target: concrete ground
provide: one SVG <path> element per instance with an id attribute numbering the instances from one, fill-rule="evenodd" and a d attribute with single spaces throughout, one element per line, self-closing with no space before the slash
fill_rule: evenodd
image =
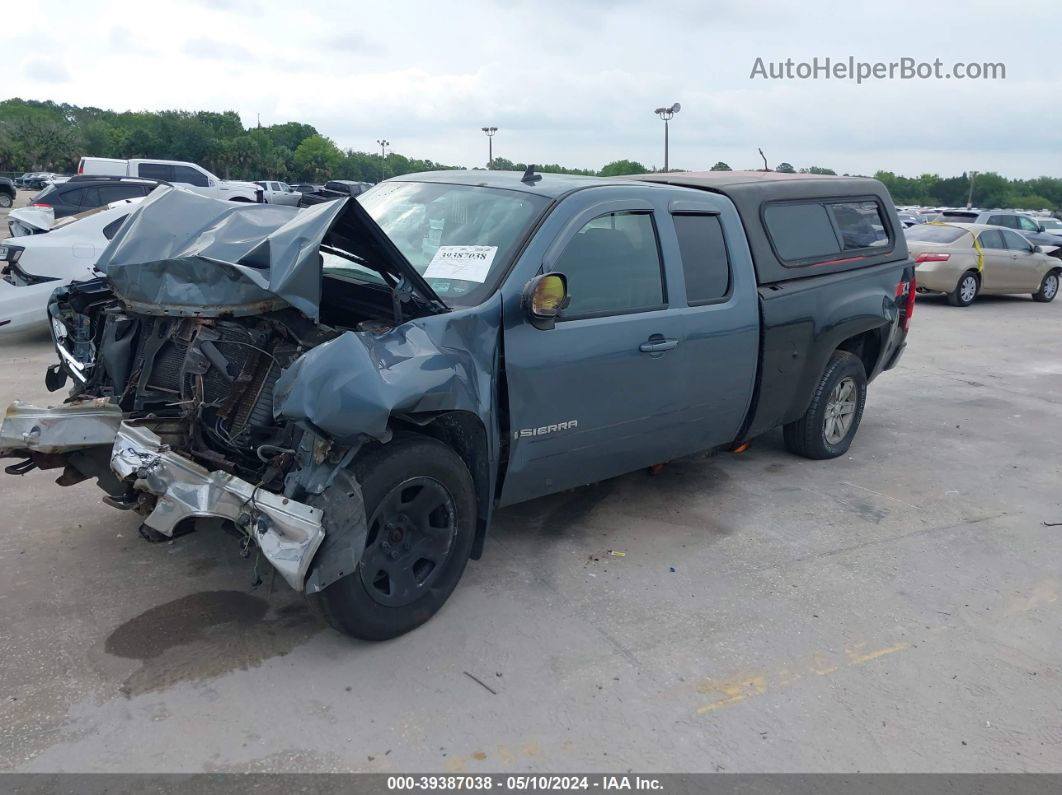
<path id="1" fill-rule="evenodd" d="M 1062 301 L 1047 306 L 1020 297 L 983 299 L 961 311 L 934 299 L 921 300 L 903 365 L 873 384 L 862 428 L 848 457 L 824 463 L 787 455 L 776 432 L 756 442 L 749 452 L 671 465 L 656 477 L 640 473 L 502 511 L 482 560 L 472 563 L 444 611 L 416 632 L 386 644 L 355 643 L 326 629 L 282 582 L 252 587 L 253 565 L 225 534 L 200 532 L 157 546 L 138 539 L 136 518 L 104 507 L 91 483 L 61 490 L 47 471 L 0 479 L 0 770 L 47 771 L 1061 771 L 1062 759 L 1062 526 L 1060 475 L 1059 435 L 1062 430 Z M 45 341 L 21 340 L 0 347 L 0 399 L 50 400 L 40 374 L 53 357 Z"/>

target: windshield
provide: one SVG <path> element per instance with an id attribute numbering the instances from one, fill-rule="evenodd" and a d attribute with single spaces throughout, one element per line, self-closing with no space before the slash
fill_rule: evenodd
<path id="1" fill-rule="evenodd" d="M 528 231 L 549 204 L 549 199 L 523 192 L 464 185 L 411 182 L 388 182 L 372 188 L 357 199 L 413 266 L 446 303 L 467 306 L 478 304 L 489 295 L 498 276 L 505 271 Z"/>

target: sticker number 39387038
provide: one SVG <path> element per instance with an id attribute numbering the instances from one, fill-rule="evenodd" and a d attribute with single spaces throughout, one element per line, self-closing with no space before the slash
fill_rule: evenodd
<path id="1" fill-rule="evenodd" d="M 428 278 L 454 279 L 484 283 L 497 252 L 497 246 L 439 246 L 423 275 Z"/>

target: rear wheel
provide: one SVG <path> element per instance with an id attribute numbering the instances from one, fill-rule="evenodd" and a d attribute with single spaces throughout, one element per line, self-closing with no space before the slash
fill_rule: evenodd
<path id="1" fill-rule="evenodd" d="M 13 203 L 12 197 L 5 193 L 0 193 L 0 208 L 10 208 Z"/>
<path id="2" fill-rule="evenodd" d="M 847 351 L 835 351 L 828 362 L 806 412 L 800 419 L 784 426 L 783 431 L 785 444 L 792 453 L 811 459 L 825 459 L 837 457 L 847 452 L 856 433 L 865 407 L 867 382 L 863 364 L 859 358 Z"/>
<path id="3" fill-rule="evenodd" d="M 960 278 L 955 288 L 947 297 L 949 303 L 954 306 L 961 307 L 966 307 L 973 303 L 979 291 L 980 280 L 976 272 L 972 271 L 967 271 Z"/>
<path id="4" fill-rule="evenodd" d="M 1034 300 L 1040 302 L 1051 302 L 1057 296 L 1059 289 L 1059 271 L 1052 271 L 1045 275 L 1038 291 L 1032 294 Z"/>
<path id="5" fill-rule="evenodd" d="M 368 531 L 365 548 L 356 569 L 311 598 L 333 628 L 362 640 L 383 640 L 397 637 L 419 626 L 436 613 L 456 587 L 469 557 L 476 527 L 476 504 L 472 479 L 462 459 L 450 448 L 429 437 L 399 438 L 355 462 L 355 472 L 363 493 Z"/>

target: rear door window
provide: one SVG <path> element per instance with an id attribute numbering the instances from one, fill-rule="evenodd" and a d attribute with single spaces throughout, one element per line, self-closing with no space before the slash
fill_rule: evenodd
<path id="1" fill-rule="evenodd" d="M 174 171 L 173 166 L 165 164 L 147 163 L 140 163 L 138 166 L 138 177 L 160 180 L 170 182 L 174 181 Z"/>
<path id="2" fill-rule="evenodd" d="M 1005 249 L 1002 233 L 1000 230 L 987 230 L 980 233 L 978 240 L 983 248 L 1000 250 Z"/>
<path id="3" fill-rule="evenodd" d="M 697 305 L 723 298 L 729 293 L 731 278 L 729 261 L 719 216 L 704 214 L 675 214 L 673 218 L 682 260 L 688 305 Z"/>
<path id="4" fill-rule="evenodd" d="M 206 175 L 196 169 L 186 166 L 178 165 L 173 167 L 174 172 L 173 181 L 198 187 L 208 187 L 208 181 Z"/>
<path id="5" fill-rule="evenodd" d="M 84 188 L 79 203 L 80 207 L 87 209 L 95 208 L 101 206 L 102 202 L 100 196 L 100 191 L 98 187 L 93 186 Z"/>
<path id="6" fill-rule="evenodd" d="M 660 308 L 666 303 L 657 235 L 651 212 L 619 212 L 605 214 L 589 222 L 569 241 L 553 269 L 567 275 L 570 304 L 564 311 L 564 320 L 578 317 L 618 314 Z"/>

